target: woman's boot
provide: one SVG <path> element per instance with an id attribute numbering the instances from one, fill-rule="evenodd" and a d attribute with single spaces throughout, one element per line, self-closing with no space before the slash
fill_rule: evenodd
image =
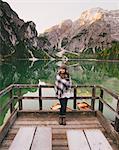
<path id="1" fill-rule="evenodd" d="M 66 116 L 63 116 L 63 125 L 66 125 Z"/>
<path id="2" fill-rule="evenodd" d="M 62 125 L 63 125 L 63 117 L 61 116 L 59 116 L 59 124 Z"/>

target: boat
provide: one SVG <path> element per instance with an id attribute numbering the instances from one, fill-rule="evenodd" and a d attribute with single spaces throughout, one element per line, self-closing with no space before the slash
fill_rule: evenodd
<path id="1" fill-rule="evenodd" d="M 80 110 L 91 110 L 91 106 L 87 103 L 85 102 L 80 102 L 82 103 L 78 102 L 77 104 L 77 108 Z"/>
<path id="2" fill-rule="evenodd" d="M 52 107 L 51 105 L 51 110 L 56 111 L 60 109 L 61 107 L 60 103 L 58 103 L 54 104 Z M 66 109 L 68 111 L 72 111 L 72 110 L 68 105 Z"/>

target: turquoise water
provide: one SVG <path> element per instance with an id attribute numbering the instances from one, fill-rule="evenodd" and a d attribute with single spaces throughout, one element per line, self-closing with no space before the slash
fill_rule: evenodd
<path id="1" fill-rule="evenodd" d="M 17 60 L 15 61 L 14 61 L 3 63 L 0 64 L 0 70 L 1 68 L 0 75 L 0 89 L 3 89 L 12 83 L 19 83 L 34 84 L 39 82 L 39 79 L 44 82 L 53 84 L 55 80 L 55 76 L 57 71 L 58 66 L 60 63 L 61 62 L 51 61 L 37 61 L 33 63 L 33 62 L 25 60 Z M 119 63 L 104 62 L 86 61 L 70 61 L 69 60 L 68 65 L 73 83 L 74 84 L 96 84 L 103 85 L 108 88 L 118 93 L 119 93 Z"/>

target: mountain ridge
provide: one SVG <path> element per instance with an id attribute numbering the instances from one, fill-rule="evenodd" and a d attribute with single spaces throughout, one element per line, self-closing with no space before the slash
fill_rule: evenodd
<path id="1" fill-rule="evenodd" d="M 78 52 L 81 52 L 86 49 L 91 47 L 94 49 L 96 46 L 102 49 L 102 48 L 111 47 L 112 40 L 113 41 L 119 41 L 119 10 L 107 11 L 100 8 L 93 8 L 91 9 L 86 11 L 82 13 L 80 18 L 73 22 L 70 20 L 66 20 L 59 25 L 54 26 L 49 29 L 44 33 L 48 38 L 51 44 L 51 47 L 54 47 L 61 48 L 61 41 L 63 41 L 63 38 L 67 38 L 68 42 L 67 40 L 66 48 L 69 49 L 73 49 L 75 52 L 75 49 L 78 49 Z M 90 44 L 91 38 L 95 44 L 98 39 L 101 40 L 98 46 L 97 44 L 95 47 Z M 74 37 L 76 40 L 76 35 L 78 38 L 78 40 L 73 41 Z M 101 41 L 102 43 L 104 40 L 104 44 L 101 45 Z M 112 19 L 112 18 L 116 18 L 117 19 Z M 80 40 L 81 40 L 81 42 L 77 41 Z M 104 36 L 103 34 L 104 32 L 105 34 Z M 93 37 L 96 36 L 95 38 Z M 75 44 L 70 44 L 73 43 Z M 78 35 L 77 33 L 78 31 Z M 97 35 L 96 33 L 97 31 Z M 102 37 L 101 36 L 102 33 Z"/>
<path id="2" fill-rule="evenodd" d="M 14 57 L 15 58 L 30 58 L 32 53 L 36 57 L 47 58 L 51 55 L 52 57 L 56 57 L 57 52 L 64 49 L 70 52 L 73 52 L 78 54 L 87 53 L 97 54 L 98 53 L 102 56 L 102 52 L 112 53 L 112 47 L 115 40 L 116 43 L 116 50 L 117 58 L 119 58 L 118 50 L 119 36 L 119 10 L 112 10 L 108 11 L 98 7 L 87 10 L 82 13 L 79 19 L 73 21 L 69 19 L 63 21 L 61 24 L 55 25 L 48 29 L 43 33 L 38 35 L 35 23 L 31 21 L 25 22 L 17 15 L 17 13 L 12 10 L 8 3 L 4 2 L 0 0 L 0 7 L 1 5 L 0 14 L 1 27 L 0 34 L 0 58 Z M 42 52 L 43 57 L 41 55 Z"/>

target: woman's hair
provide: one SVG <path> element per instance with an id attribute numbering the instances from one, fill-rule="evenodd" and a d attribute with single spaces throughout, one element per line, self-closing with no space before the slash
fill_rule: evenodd
<path id="1" fill-rule="evenodd" d="M 59 69 L 58 73 L 62 79 L 69 79 L 69 73 L 68 69 L 66 65 L 61 65 Z M 65 71 L 65 73 L 61 73 L 60 70 L 60 69 L 64 69 Z"/>

